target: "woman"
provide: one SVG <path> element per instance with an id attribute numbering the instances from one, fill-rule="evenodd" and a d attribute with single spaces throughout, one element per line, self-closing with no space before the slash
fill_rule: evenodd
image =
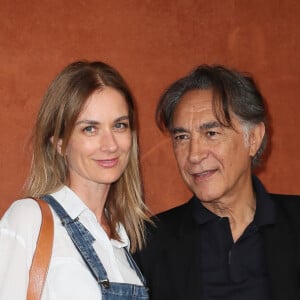
<path id="1" fill-rule="evenodd" d="M 130 91 L 120 74 L 110 66 L 101 62 L 87 62 L 83 61 L 71 64 L 62 71 L 51 84 L 44 98 L 38 114 L 33 137 L 33 160 L 25 199 L 14 202 L 2 218 L 0 225 L 0 299 L 26 299 L 29 271 L 41 222 L 41 214 L 37 203 L 29 197 L 42 197 L 51 203 L 54 220 L 54 243 L 50 265 L 42 296 L 43 300 L 85 299 L 90 300 L 133 299 L 132 290 L 136 293 L 134 299 L 148 299 L 147 293 L 142 276 L 132 261 L 127 249 L 135 250 L 141 247 L 144 240 L 143 223 L 147 218 L 141 196 L 141 187 L 138 164 L 138 152 L 134 106 Z M 107 274 L 108 282 L 98 284 L 95 277 L 74 245 L 59 217 L 60 212 L 55 206 L 65 210 L 74 223 L 84 226 L 95 239 L 92 245 L 104 270 L 100 276 Z M 115 289 L 121 292 L 115 295 Z"/>

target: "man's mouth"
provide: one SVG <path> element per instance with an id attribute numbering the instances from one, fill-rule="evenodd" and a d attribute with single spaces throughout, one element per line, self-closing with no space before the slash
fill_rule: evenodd
<path id="1" fill-rule="evenodd" d="M 211 169 L 213 170 L 208 170 L 201 172 L 197 173 L 193 173 L 191 174 L 195 180 L 205 180 L 212 176 L 217 170 L 218 169 Z"/>

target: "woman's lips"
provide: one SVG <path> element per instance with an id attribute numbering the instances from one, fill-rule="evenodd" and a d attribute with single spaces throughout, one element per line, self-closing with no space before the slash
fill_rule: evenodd
<path id="1" fill-rule="evenodd" d="M 114 159 L 109 159 L 97 160 L 97 164 L 105 168 L 111 168 L 117 165 L 118 163 L 118 158 L 112 158 Z"/>

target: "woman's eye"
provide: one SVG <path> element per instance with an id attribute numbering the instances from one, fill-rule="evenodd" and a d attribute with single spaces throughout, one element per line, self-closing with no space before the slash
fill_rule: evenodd
<path id="1" fill-rule="evenodd" d="M 83 129 L 83 130 L 85 133 L 92 134 L 96 131 L 95 126 L 88 126 Z"/>
<path id="2" fill-rule="evenodd" d="M 129 127 L 129 125 L 130 124 L 126 123 L 122 122 L 124 123 L 117 123 L 115 124 L 115 128 L 120 129 L 125 129 Z"/>

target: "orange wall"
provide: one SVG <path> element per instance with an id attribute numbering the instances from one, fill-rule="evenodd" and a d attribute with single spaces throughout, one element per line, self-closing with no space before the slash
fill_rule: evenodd
<path id="1" fill-rule="evenodd" d="M 114 65 L 128 81 L 137 99 L 140 119 L 140 142 L 146 202 L 155 213 L 186 201 L 190 194 L 180 181 L 169 142 L 155 127 L 153 116 L 158 97 L 167 85 L 200 63 L 220 63 L 250 72 L 255 76 L 267 101 L 272 119 L 273 134 L 271 153 L 265 168 L 259 175 L 272 192 L 300 194 L 299 174 L 300 170 L 299 138 L 300 80 L 300 29 L 299 25 L 300 1 L 296 0 L 234 0 L 130 0 L 124 1 L 80 0 L 54 0 L 48 1 L 26 0 L 0 0 L 0 94 L 1 98 L 0 125 L 1 146 L 0 151 L 0 216 L 9 204 L 20 195 L 30 162 L 30 149 L 27 144 L 40 99 L 50 81 L 65 65 L 77 59 L 102 60 Z"/>

